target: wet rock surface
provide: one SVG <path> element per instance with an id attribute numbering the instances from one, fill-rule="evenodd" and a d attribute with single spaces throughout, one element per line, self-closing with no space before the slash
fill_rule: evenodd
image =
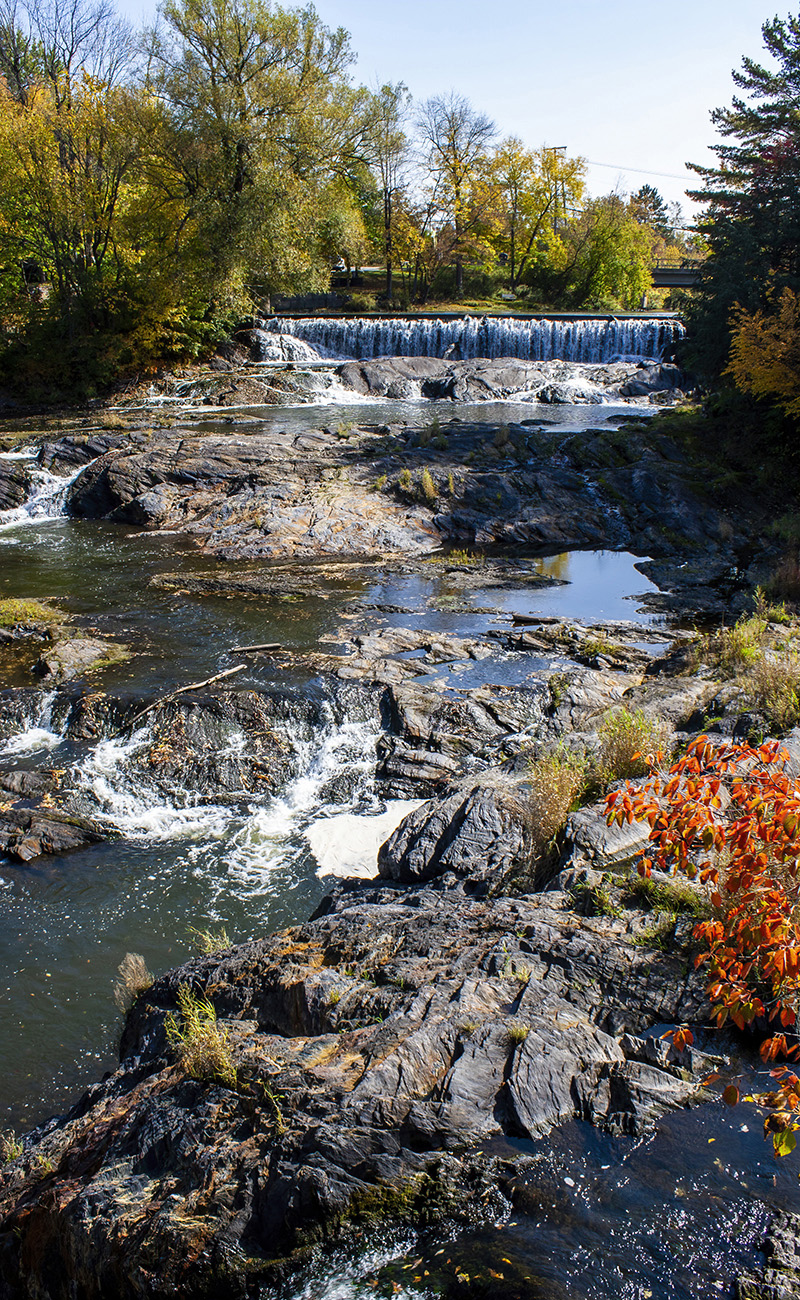
<path id="1" fill-rule="evenodd" d="M 469 401 L 520 399 L 550 404 L 598 403 L 621 398 L 645 397 L 661 394 L 673 401 L 683 382 L 681 373 L 676 366 L 659 362 L 581 364 L 579 373 L 573 364 L 561 361 L 537 362 L 503 359 L 442 360 L 430 357 L 382 357 L 372 360 L 348 362 L 338 368 L 338 378 L 345 387 L 363 395 L 388 398 Z"/>
<path id="2" fill-rule="evenodd" d="M 44 857 L 58 856 L 114 838 L 116 833 L 112 827 L 93 817 L 82 816 L 73 809 L 69 792 L 63 789 L 63 772 L 12 770 L 0 773 L 0 855 L 16 863 L 25 864 Z"/>
<path id="3" fill-rule="evenodd" d="M 85 465 L 68 492 L 68 510 L 75 516 L 188 533 L 207 553 L 226 558 L 316 559 L 425 554 L 443 545 L 630 548 L 652 556 L 685 556 L 686 546 L 701 547 L 712 563 L 694 593 L 695 607 L 714 583 L 722 584 L 716 600 L 728 599 L 723 589 L 731 560 L 722 538 L 731 530 L 677 446 L 663 435 L 648 437 L 647 424 L 566 432 L 536 421 L 498 426 L 446 422 L 435 431 L 401 426 L 369 426 L 285 432 L 239 416 L 228 431 L 218 421 L 201 430 L 195 427 L 68 435 L 42 447 L 42 466 L 63 475 Z"/>
<path id="4" fill-rule="evenodd" d="M 0 510 L 7 510 L 22 505 L 28 496 L 31 482 L 31 465 L 29 461 L 10 460 L 0 458 Z"/>
<path id="5" fill-rule="evenodd" d="M 681 953 L 655 954 L 633 942 L 642 920 L 579 917 L 568 893 L 477 902 L 458 892 L 344 886 L 330 898 L 321 916 L 303 926 L 173 971 L 141 995 L 125 1026 L 119 1070 L 87 1093 L 70 1113 L 33 1134 L 3 1177 L 0 1273 L 8 1299 L 45 1293 L 52 1298 L 206 1296 L 209 1278 L 232 1294 L 271 1294 L 277 1259 L 300 1258 L 303 1247 L 369 1221 L 479 1220 L 513 1199 L 514 1168 L 481 1151 L 492 1136 L 531 1137 L 574 1115 L 611 1132 L 642 1133 L 664 1109 L 684 1105 L 697 1091 L 703 1062 L 651 1049 L 642 1036 L 652 1024 L 694 1019 L 702 1012 L 703 992 Z M 236 1080 L 189 1079 L 167 1043 L 164 1024 L 183 984 L 213 1000 L 236 1069 Z"/>
<path id="6" fill-rule="evenodd" d="M 782 1212 L 776 1215 L 771 1225 L 763 1248 L 766 1259 L 766 1266 L 761 1276 L 750 1275 L 740 1280 L 737 1293 L 737 1300 L 796 1300 L 800 1295 L 800 1215 Z"/>

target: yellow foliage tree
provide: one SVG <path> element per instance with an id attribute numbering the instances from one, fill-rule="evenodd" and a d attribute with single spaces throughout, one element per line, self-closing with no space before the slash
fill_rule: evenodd
<path id="1" fill-rule="evenodd" d="M 739 389 L 758 397 L 772 398 L 787 415 L 800 416 L 800 295 L 786 286 L 770 311 L 760 310 L 750 313 L 737 304 L 732 316 L 732 340 L 730 360 L 726 373 L 730 374 Z"/>

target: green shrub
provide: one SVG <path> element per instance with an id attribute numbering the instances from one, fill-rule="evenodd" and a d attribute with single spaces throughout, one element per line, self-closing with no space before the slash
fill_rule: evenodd
<path id="1" fill-rule="evenodd" d="M 644 775 L 648 771 L 647 757 L 660 750 L 668 752 L 671 748 L 671 730 L 663 719 L 646 714 L 641 709 L 633 712 L 623 707 L 611 711 L 605 715 L 598 730 L 600 744 L 597 759 L 598 772 L 603 780 L 629 779 Z"/>
<path id="2" fill-rule="evenodd" d="M 226 1032 L 218 1026 L 214 1005 L 207 999 L 193 994 L 187 985 L 181 985 L 177 996 L 180 1018 L 171 1013 L 166 1017 L 165 1028 L 168 1041 L 178 1057 L 180 1064 L 189 1076 L 199 1081 L 216 1080 L 230 1087 L 236 1085 L 236 1076 Z"/>

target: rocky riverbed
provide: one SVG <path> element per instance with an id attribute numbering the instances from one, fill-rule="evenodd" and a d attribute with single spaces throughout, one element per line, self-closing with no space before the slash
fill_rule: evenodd
<path id="1" fill-rule="evenodd" d="M 102 617 L 10 623 L 2 646 L 14 684 L 0 695 L 0 734 L 10 743 L 43 724 L 68 748 L 69 762 L 0 763 L 0 854 L 19 863 L 42 863 L 125 834 L 97 794 L 113 765 L 117 781 L 193 811 L 283 797 L 326 728 L 356 719 L 367 727 L 359 768 L 341 769 L 314 797 L 342 807 L 367 770 L 373 798 L 404 813 L 372 858 L 371 879 L 337 883 L 309 920 L 133 985 L 117 1068 L 60 1116 L 26 1135 L 0 1176 L 0 1278 L 8 1299 L 132 1297 L 284 1295 L 311 1252 L 389 1225 L 447 1224 L 474 1230 L 532 1212 L 544 1193 L 536 1142 L 573 1120 L 620 1141 L 646 1136 L 664 1115 L 702 1104 L 709 1070 L 723 1075 L 737 1046 L 728 1040 L 676 1055 L 660 1034 L 672 1023 L 705 1021 L 703 986 L 693 969 L 692 922 L 707 904 L 698 892 L 658 880 L 649 892 L 630 883 L 630 864 L 645 840 L 641 827 L 608 830 L 596 790 L 546 847 L 537 838 L 529 760 L 555 751 L 598 756 L 605 719 L 622 708 L 654 721 L 675 744 L 707 726 L 730 736 L 742 718 L 768 728 L 746 680 L 726 675 L 712 645 L 686 629 L 527 614 L 482 631 L 424 626 L 403 607 L 356 596 L 373 569 L 414 577 L 432 567 L 447 577 L 446 610 L 488 614 L 501 593 L 541 588 L 528 549 L 625 548 L 650 557 L 654 607 L 693 617 L 737 616 L 771 558 L 756 517 L 731 522 L 674 439 L 645 424 L 564 431 L 539 419 L 492 426 L 461 421 L 280 430 L 241 414 L 232 425 L 130 419 L 126 429 L 77 428 L 41 439 L 35 462 L 0 459 L 0 497 L 9 511 L 29 500 L 36 474 L 64 475 L 69 516 L 189 543 L 194 562 L 159 569 L 151 590 L 175 601 L 304 602 L 334 576 L 354 586 L 317 646 L 232 645 L 215 678 L 154 691 L 123 684 L 144 649 L 123 622 L 113 637 Z M 754 1255 L 731 1267 L 747 1296 L 796 1295 L 790 1216 L 774 1225 L 772 1269 L 762 1286 Z M 186 1050 L 190 1019 L 213 1006 L 212 1056 L 196 1062 Z M 535 1294 L 508 1259 L 509 1275 L 485 1283 L 506 1296 Z M 765 654 L 784 653 L 792 630 L 763 618 Z M 484 1294 L 455 1270 L 444 1288 L 451 1295 Z M 109 645 L 133 657 L 110 668 Z M 45 689 L 30 671 L 49 663 Z M 502 659 L 504 681 L 487 670 Z"/>

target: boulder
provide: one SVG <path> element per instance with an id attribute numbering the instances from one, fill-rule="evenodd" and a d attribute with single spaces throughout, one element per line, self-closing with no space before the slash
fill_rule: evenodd
<path id="1" fill-rule="evenodd" d="M 523 798 L 512 785 L 497 782 L 459 790 L 441 800 L 425 804 L 407 816 L 380 849 L 378 855 L 378 872 L 381 877 L 405 883 L 421 883 L 447 873 L 469 880 L 471 889 L 482 887 L 484 892 L 497 893 L 524 868 L 526 861 L 526 812 Z"/>
<path id="2" fill-rule="evenodd" d="M 12 509 L 23 504 L 28 498 L 31 482 L 31 466 L 29 461 L 11 460 L 0 457 L 0 511 Z"/>
<path id="3" fill-rule="evenodd" d="M 59 682 L 68 681 L 94 669 L 128 658 L 129 652 L 117 643 L 90 637 L 77 637 L 58 641 L 44 651 L 32 666 L 31 670 L 36 676 Z"/>

